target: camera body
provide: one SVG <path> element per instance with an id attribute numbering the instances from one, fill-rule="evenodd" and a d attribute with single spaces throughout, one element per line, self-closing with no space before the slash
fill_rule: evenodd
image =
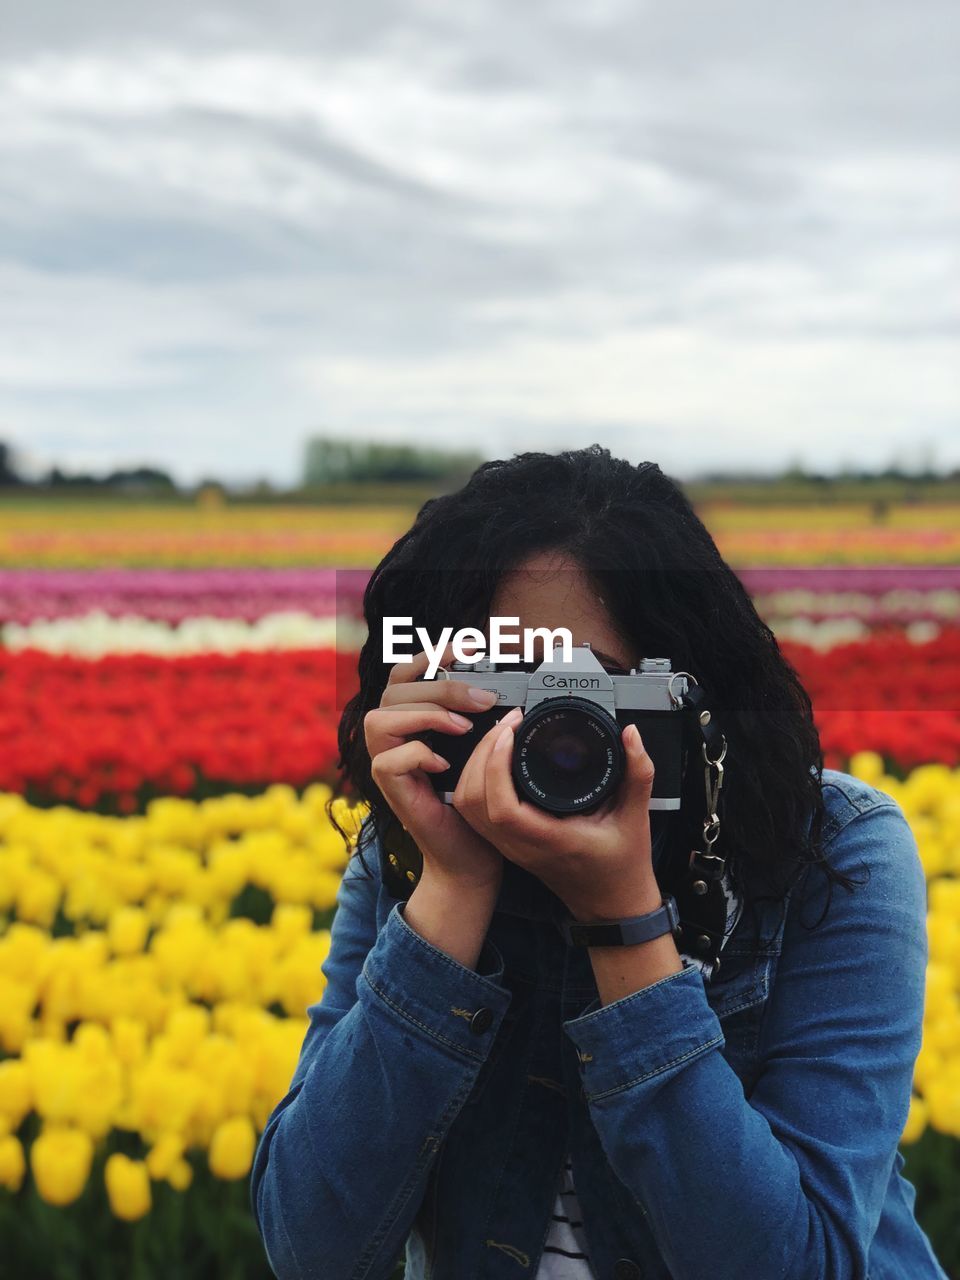
<path id="1" fill-rule="evenodd" d="M 626 758 L 620 735 L 627 725 L 635 722 L 655 769 L 650 811 L 680 810 L 683 772 L 683 736 L 682 695 L 688 691 L 686 674 L 672 672 L 669 658 L 646 658 L 627 675 L 612 675 L 605 670 L 586 642 L 572 648 L 571 661 L 564 662 L 561 644 L 532 672 L 483 658 L 471 663 L 455 662 L 432 678 L 457 680 L 496 692 L 499 701 L 488 711 L 467 714 L 476 727 L 459 737 L 430 730 L 418 736 L 450 761 L 450 770 L 428 776 L 440 799 L 449 804 L 465 764 L 482 736 L 513 707 L 522 707 L 525 715 L 515 729 L 511 773 L 519 797 L 558 817 L 594 811 L 616 792 L 625 774 Z"/>

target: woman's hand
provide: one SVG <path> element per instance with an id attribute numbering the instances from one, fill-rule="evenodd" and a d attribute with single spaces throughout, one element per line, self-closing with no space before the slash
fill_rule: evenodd
<path id="1" fill-rule="evenodd" d="M 428 729 L 454 734 L 477 733 L 473 722 L 457 711 L 489 711 L 497 696 L 485 690 L 477 690 L 481 698 L 472 697 L 472 687 L 458 680 L 418 680 L 428 667 L 428 656 L 422 651 L 409 663 L 398 663 L 393 667 L 379 707 L 368 712 L 364 720 L 365 741 L 371 758 L 371 775 L 397 818 L 414 840 L 424 856 L 424 873 L 441 873 L 465 887 L 499 889 L 503 871 L 503 859 L 498 849 L 468 824 L 451 805 L 439 800 L 427 775 L 449 769 L 449 763 L 414 736 Z M 501 726 L 499 721 L 480 740 L 472 756 L 485 759 Z M 443 650 L 441 663 L 453 658 L 452 643 Z"/>
<path id="2" fill-rule="evenodd" d="M 488 735 L 492 744 L 474 752 L 465 766 L 453 796 L 453 805 L 475 831 L 497 846 L 504 857 L 526 869 L 545 883 L 580 921 L 611 919 L 653 911 L 662 901 L 653 869 L 649 809 L 655 767 L 634 724 L 626 727 L 621 736 L 627 759 L 627 771 L 617 793 L 591 814 L 559 818 L 518 797 L 510 773 L 515 726 L 522 720 L 521 708 L 514 708 Z"/>

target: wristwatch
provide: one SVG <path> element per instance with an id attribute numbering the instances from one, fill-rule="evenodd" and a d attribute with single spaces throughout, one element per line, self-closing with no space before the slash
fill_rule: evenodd
<path id="1" fill-rule="evenodd" d="M 680 927 L 679 915 L 675 899 L 672 895 L 663 895 L 661 906 L 646 914 L 604 922 L 584 923 L 571 918 L 560 922 L 560 928 L 566 942 L 570 945 L 582 947 L 633 945 L 669 933 L 677 934 Z"/>

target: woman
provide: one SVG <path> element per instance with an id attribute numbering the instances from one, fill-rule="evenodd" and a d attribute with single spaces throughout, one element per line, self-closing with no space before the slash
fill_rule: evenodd
<path id="1" fill-rule="evenodd" d="M 315 1004 L 289 1091 L 272 1112 L 258 1145 L 250 1186 L 254 1212 L 272 1267 L 280 1279 L 387 1280 L 404 1251 L 408 1279 L 473 1280 L 490 1277 L 711 1280 L 944 1278 L 916 1216 L 899 1148 L 920 1041 L 926 961 L 926 886 L 912 831 L 892 798 L 844 773 L 825 769 L 807 694 L 683 493 L 651 462 L 633 466 L 598 446 L 556 455 L 530 453 L 482 465 L 458 493 L 429 501 L 372 575 L 363 602 L 370 635 L 359 657 L 360 690 L 339 725 L 342 775 L 372 808 L 338 893 L 323 999 Z M 622 731 L 626 773 L 616 795 L 593 813 L 560 818 L 517 798 L 509 770 L 518 709 L 481 735 L 446 804 L 430 780 L 448 767 L 423 734 L 470 735 L 480 703 L 464 682 L 418 679 L 427 663 L 383 665 L 382 619 L 406 616 L 431 635 L 509 615 L 522 627 L 565 627 L 612 671 L 629 671 L 644 656 L 667 657 L 709 691 L 729 748 L 720 811 L 729 913 L 721 963 L 712 968 L 679 951 L 671 931 L 629 946 L 570 947 L 557 924 L 646 916 L 661 904 L 657 857 L 664 828 L 649 804 L 655 769 L 634 727 Z M 404 841 L 421 855 L 418 870 L 401 857 Z"/>

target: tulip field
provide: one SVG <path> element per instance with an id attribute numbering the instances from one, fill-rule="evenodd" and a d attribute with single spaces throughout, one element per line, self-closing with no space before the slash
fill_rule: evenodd
<path id="1" fill-rule="evenodd" d="M 289 1084 L 308 1022 L 306 1008 L 321 999 L 333 906 L 347 851 L 324 813 L 335 769 L 337 711 L 354 687 L 356 652 L 364 635 L 358 607 L 366 572 L 413 519 L 411 506 L 159 506 L 103 503 L 0 509 L 0 1275 L 81 1280 L 270 1276 L 249 1209 L 249 1172 L 258 1133 Z M 922 504 L 893 507 L 878 521 L 865 504 L 810 508 L 724 503 L 700 511 L 812 695 L 827 764 L 858 775 L 896 798 L 911 823 L 928 880 L 929 967 L 923 1039 L 902 1146 L 921 1219 L 946 1270 L 960 1277 L 960 709 L 960 513 Z M 363 812 L 340 805 L 341 824 L 355 832 Z"/>

